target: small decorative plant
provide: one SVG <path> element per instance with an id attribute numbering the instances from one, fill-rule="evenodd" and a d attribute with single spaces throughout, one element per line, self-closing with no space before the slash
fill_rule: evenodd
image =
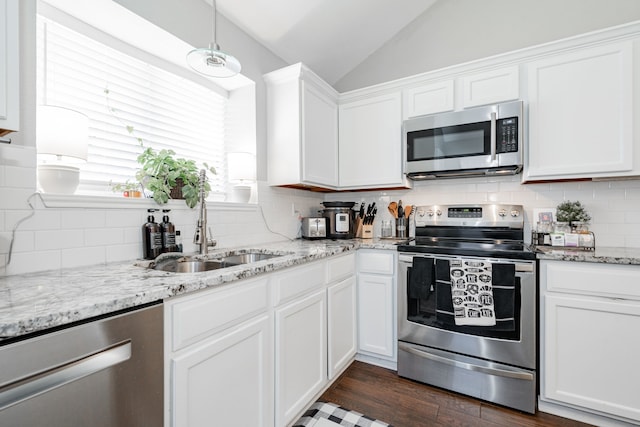
<path id="1" fill-rule="evenodd" d="M 159 204 L 165 204 L 171 198 L 180 198 L 172 195 L 172 189 L 181 187 L 182 197 L 190 208 L 196 207 L 199 197 L 199 169 L 194 161 L 176 157 L 174 150 L 166 149 L 156 151 L 149 147 L 138 156 L 137 161 L 143 167 L 136 173 L 136 178 L 148 189 L 153 192 L 153 199 Z M 211 188 L 207 178 L 204 185 L 205 195 L 207 195 Z M 215 175 L 215 169 L 203 162 L 204 168 Z"/>
<path id="2" fill-rule="evenodd" d="M 568 222 L 570 226 L 575 222 L 582 222 L 587 223 L 591 220 L 591 216 L 587 212 L 583 205 L 578 201 L 573 202 L 571 201 L 561 202 L 557 207 L 556 214 L 557 221 L 562 222 Z"/>
<path id="3" fill-rule="evenodd" d="M 142 197 L 142 187 L 140 183 L 136 182 L 131 182 L 128 180 L 126 180 L 125 183 L 118 183 L 114 184 L 111 180 L 109 184 L 113 192 L 121 192 L 124 197 L 132 197 L 137 198 Z"/>

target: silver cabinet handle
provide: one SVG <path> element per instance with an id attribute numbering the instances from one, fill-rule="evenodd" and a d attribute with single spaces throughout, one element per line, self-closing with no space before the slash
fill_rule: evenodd
<path id="1" fill-rule="evenodd" d="M 469 363 L 453 360 L 414 348 L 403 343 L 399 343 L 399 348 L 417 356 L 437 362 L 460 368 L 467 370 L 480 372 L 496 376 L 533 381 L 533 375 L 529 373 L 510 371 L 502 369 L 492 368 L 476 365 Z"/>
<path id="2" fill-rule="evenodd" d="M 92 374 L 123 362 L 131 358 L 131 341 L 127 340 L 80 359 L 67 362 L 47 370 L 16 381 L 5 386 L 0 389 L 0 411 L 16 404 Z"/>
<path id="3" fill-rule="evenodd" d="M 496 160 L 496 151 L 497 151 L 496 147 L 497 143 L 496 139 L 497 121 L 497 116 L 495 112 L 491 112 L 491 116 L 491 160 L 492 162 Z"/>

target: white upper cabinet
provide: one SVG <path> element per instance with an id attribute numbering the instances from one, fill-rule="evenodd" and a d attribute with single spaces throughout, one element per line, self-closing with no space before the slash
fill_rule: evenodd
<path id="1" fill-rule="evenodd" d="M 527 64 L 529 119 L 529 141 L 528 158 L 525 165 L 525 180 L 584 178 L 636 175 L 640 170 L 640 165 L 634 163 L 633 122 L 633 42 L 628 41 L 555 54 Z"/>
<path id="2" fill-rule="evenodd" d="M 19 57 L 18 53 L 19 43 L 19 4 L 18 0 L 0 0 L 0 136 L 4 135 L 10 132 L 19 130 Z"/>
<path id="3" fill-rule="evenodd" d="M 339 170 L 340 189 L 399 187 L 407 185 L 402 173 L 402 108 L 401 95 L 399 91 L 381 95 L 372 96 L 352 101 L 341 102 L 339 109 L 339 155 L 340 161 Z"/>
<path id="4" fill-rule="evenodd" d="M 305 66 L 299 63 L 265 75 L 267 94 L 268 180 L 270 185 L 285 185 L 336 188 L 338 184 L 338 121 L 337 92 Z"/>
<path id="5" fill-rule="evenodd" d="M 454 81 L 450 79 L 405 89 L 402 94 L 403 100 L 403 119 L 442 112 L 451 111 L 454 109 Z"/>
<path id="6" fill-rule="evenodd" d="M 519 88 L 519 66 L 512 66 L 466 75 L 461 78 L 463 98 L 462 103 L 463 108 L 466 108 L 518 99 L 520 95 Z"/>
<path id="7" fill-rule="evenodd" d="M 458 110 L 483 105 L 519 99 L 520 93 L 519 66 L 502 67 L 478 72 L 474 71 L 463 73 L 456 77 L 442 80 L 436 80 L 409 87 L 403 90 L 403 119 L 449 111 Z"/>

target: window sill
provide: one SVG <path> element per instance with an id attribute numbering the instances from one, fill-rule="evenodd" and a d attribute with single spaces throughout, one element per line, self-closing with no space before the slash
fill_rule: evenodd
<path id="1" fill-rule="evenodd" d="M 65 195 L 40 193 L 41 200 L 46 208 L 72 208 L 95 209 L 160 209 L 183 210 L 191 210 L 183 200 L 169 200 L 167 204 L 163 205 L 159 205 L 151 199 L 145 198 L 135 198 L 81 195 Z M 257 204 L 207 201 L 207 208 L 211 210 L 222 211 L 253 211 L 257 210 Z"/>

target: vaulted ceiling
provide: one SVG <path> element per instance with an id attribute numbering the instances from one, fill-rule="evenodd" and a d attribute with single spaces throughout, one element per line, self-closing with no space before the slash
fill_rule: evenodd
<path id="1" fill-rule="evenodd" d="M 288 63 L 303 62 L 329 83 L 333 84 L 368 57 L 403 28 L 433 5 L 436 0 L 217 0 L 217 11 Z"/>

